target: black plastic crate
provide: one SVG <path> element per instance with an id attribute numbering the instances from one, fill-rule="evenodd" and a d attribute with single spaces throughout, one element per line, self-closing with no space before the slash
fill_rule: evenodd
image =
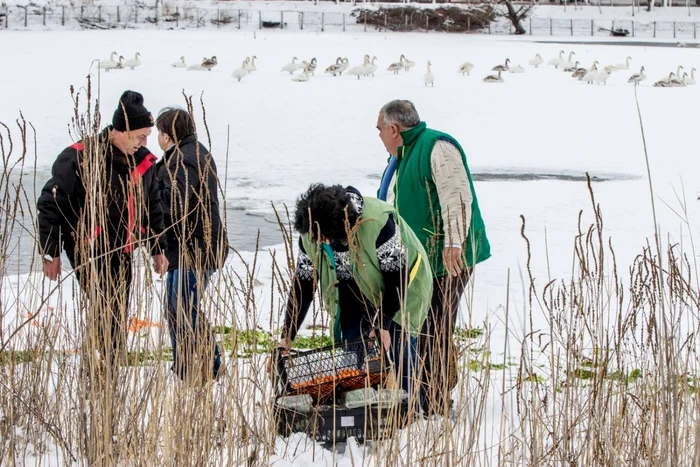
<path id="1" fill-rule="evenodd" d="M 384 379 L 387 373 L 386 357 L 375 340 L 359 340 L 341 345 L 334 345 L 302 352 L 292 352 L 288 355 L 280 356 L 278 362 L 278 395 L 292 395 L 309 394 L 316 404 L 328 402 L 336 392 L 347 391 L 378 385 Z"/>
<path id="2" fill-rule="evenodd" d="M 279 435 L 286 437 L 293 433 L 304 433 L 317 441 L 325 443 L 329 446 L 339 443 L 344 443 L 349 437 L 355 437 L 360 443 L 369 440 L 376 440 L 389 437 L 393 432 L 406 426 L 408 422 L 409 412 L 409 402 L 405 400 L 393 407 L 385 408 L 374 405 L 350 409 L 334 406 L 316 406 L 311 412 L 305 413 L 295 411 L 275 404 L 275 413 L 277 421 L 277 431 Z"/>

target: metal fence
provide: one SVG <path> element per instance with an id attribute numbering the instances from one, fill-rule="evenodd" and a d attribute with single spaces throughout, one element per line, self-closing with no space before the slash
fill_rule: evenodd
<path id="1" fill-rule="evenodd" d="M 526 21 L 525 27 L 530 35 L 579 36 L 610 36 L 610 30 L 619 29 L 626 29 L 631 37 L 654 38 L 697 38 L 699 28 L 696 22 L 661 21 L 643 22 L 630 20 L 558 19 L 530 17 Z"/>
<path id="2" fill-rule="evenodd" d="M 373 25 L 357 24 L 356 17 L 351 13 L 328 12 L 324 11 L 254 10 L 219 7 L 174 7 L 166 6 L 146 6 L 126 5 L 116 6 L 84 5 L 76 7 L 62 6 L 7 6 L 0 9 L 0 27 L 9 28 L 56 27 L 76 27 L 96 29 L 110 29 L 148 26 L 161 29 L 180 28 L 195 28 L 264 29 L 269 28 L 318 31 L 344 31 L 348 28 L 367 31 L 378 30 Z M 630 37 L 697 38 L 698 27 L 696 22 L 644 22 L 629 20 L 561 19 L 530 17 L 522 22 L 529 35 L 572 36 L 600 36 L 609 35 L 609 29 L 628 29 Z M 513 28 L 506 20 L 502 19 L 483 29 L 474 29 L 474 33 L 497 34 L 513 34 Z M 426 30 L 417 26 L 416 31 Z"/>

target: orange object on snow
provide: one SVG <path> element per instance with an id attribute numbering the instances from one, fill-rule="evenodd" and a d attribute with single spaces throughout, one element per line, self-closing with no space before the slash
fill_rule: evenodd
<path id="1" fill-rule="evenodd" d="M 136 318 L 130 318 L 129 322 L 128 327 L 129 332 L 138 332 L 145 328 L 160 327 L 160 323 L 149 320 L 143 320 Z"/>

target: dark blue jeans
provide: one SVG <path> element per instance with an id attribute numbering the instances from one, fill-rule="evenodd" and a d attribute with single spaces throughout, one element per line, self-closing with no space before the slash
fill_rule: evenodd
<path id="1" fill-rule="evenodd" d="M 417 365 L 417 339 L 403 330 L 401 326 L 392 321 L 388 330 L 391 336 L 391 343 L 388 355 L 389 360 L 392 362 L 396 374 L 401 376 L 401 386 L 411 397 L 411 392 L 417 383 L 416 378 L 417 373 L 416 369 Z M 369 330 L 363 328 L 362 324 L 359 321 L 357 327 L 350 327 L 342 329 L 343 338 L 348 341 L 358 340 L 362 335 L 367 336 Z"/>
<path id="2" fill-rule="evenodd" d="M 207 318 L 199 313 L 199 304 L 202 295 L 208 284 L 210 278 L 214 271 L 199 271 L 180 269 L 175 269 L 167 273 L 166 280 L 167 298 L 166 313 L 173 354 L 173 371 L 182 379 L 194 371 L 199 370 L 201 375 L 206 379 L 218 376 L 221 365 L 220 352 L 213 335 Z"/>

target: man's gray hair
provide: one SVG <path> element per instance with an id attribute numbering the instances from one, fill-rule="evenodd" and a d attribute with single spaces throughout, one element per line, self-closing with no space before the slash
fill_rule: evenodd
<path id="1" fill-rule="evenodd" d="M 420 122 L 420 118 L 416 109 L 412 102 L 407 100 L 393 100 L 383 106 L 380 112 L 383 116 L 384 125 L 396 125 L 403 129 L 408 129 L 417 126 Z"/>

